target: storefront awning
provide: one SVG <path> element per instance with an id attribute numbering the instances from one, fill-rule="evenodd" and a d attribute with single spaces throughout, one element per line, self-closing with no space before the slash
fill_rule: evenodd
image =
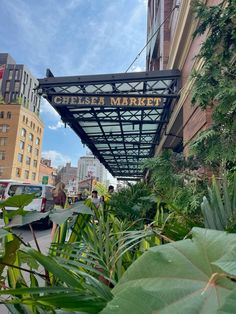
<path id="1" fill-rule="evenodd" d="M 180 72 L 176 70 L 114 74 L 84 76 L 62 77 L 55 77 L 48 69 L 46 78 L 39 80 L 38 93 L 47 99 L 60 115 L 63 122 L 69 125 L 100 161 L 110 172 L 114 176 L 120 179 L 138 179 L 143 177 L 144 173 L 142 164 L 145 159 L 154 156 L 155 147 L 160 141 L 162 133 L 177 100 L 180 87 Z"/>

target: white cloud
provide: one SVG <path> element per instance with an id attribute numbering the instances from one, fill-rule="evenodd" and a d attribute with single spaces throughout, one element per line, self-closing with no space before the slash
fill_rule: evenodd
<path id="1" fill-rule="evenodd" d="M 52 163 L 52 166 L 55 167 L 61 166 L 66 164 L 66 163 L 71 161 L 71 158 L 68 156 L 64 155 L 59 152 L 52 150 L 48 150 L 50 151 L 46 151 L 42 152 L 42 157 L 46 159 L 50 159 Z"/>
<path id="2" fill-rule="evenodd" d="M 41 114 L 44 113 L 52 115 L 55 118 L 59 118 L 60 116 L 54 108 L 49 104 L 45 98 L 41 98 L 41 102 L 40 111 Z"/>
<path id="3" fill-rule="evenodd" d="M 48 126 L 48 128 L 52 130 L 56 130 L 60 128 L 64 127 L 64 123 L 62 121 L 58 121 L 55 125 Z"/>
<path id="4" fill-rule="evenodd" d="M 145 68 L 138 65 L 136 66 L 132 66 L 130 70 L 132 72 L 140 72 L 145 71 Z"/>

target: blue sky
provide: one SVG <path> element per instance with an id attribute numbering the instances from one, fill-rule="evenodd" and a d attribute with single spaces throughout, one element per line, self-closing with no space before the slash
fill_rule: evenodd
<path id="1" fill-rule="evenodd" d="M 91 74 L 125 72 L 128 67 L 146 43 L 146 18 L 147 0 L 0 0 L 0 35 L 1 41 L 0 52 L 9 52 L 18 64 L 25 64 L 36 78 L 41 78 L 45 76 L 46 68 L 50 68 L 55 76 L 67 76 Z M 71 161 L 72 165 L 76 166 L 78 159 L 86 153 L 86 147 L 83 147 L 77 135 L 69 127 L 65 128 L 55 110 L 42 98 L 41 103 L 41 117 L 45 126 L 42 152 L 44 157 L 51 158 L 54 166 L 64 165 L 67 161 Z M 145 69 L 145 51 L 132 67 L 131 71 L 141 71 Z"/>

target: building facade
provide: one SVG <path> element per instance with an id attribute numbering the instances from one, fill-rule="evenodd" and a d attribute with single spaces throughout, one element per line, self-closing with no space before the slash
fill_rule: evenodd
<path id="1" fill-rule="evenodd" d="M 58 169 L 57 182 L 62 181 L 65 185 L 66 190 L 70 193 L 76 193 L 78 189 L 77 169 L 77 167 L 75 167 L 71 166 L 71 163 L 66 163 L 66 165 L 59 170 Z"/>
<path id="2" fill-rule="evenodd" d="M 0 179 L 12 179 L 27 182 L 38 183 L 39 177 L 39 170 L 43 133 L 44 127 L 42 122 L 39 118 L 40 100 L 33 88 L 37 85 L 37 81 L 29 72 L 24 65 L 17 65 L 9 54 L 0 53 L 0 96 L 1 94 L 0 103 Z"/>
<path id="3" fill-rule="evenodd" d="M 101 164 L 99 160 L 95 158 L 92 154 L 88 154 L 88 155 L 81 157 L 78 162 L 78 181 L 87 180 L 85 179 L 91 178 L 95 179 L 100 182 L 104 184 L 108 183 L 107 182 L 107 171 L 105 167 Z"/>
<path id="4" fill-rule="evenodd" d="M 165 127 L 159 144 L 156 149 L 156 155 L 164 148 L 172 148 L 176 151 L 183 151 L 187 156 L 189 149 L 189 143 L 196 137 L 199 132 L 207 129 L 211 124 L 211 111 L 203 111 L 199 108 L 191 103 L 191 92 L 193 84 L 191 77 L 191 73 L 193 69 L 199 69 L 201 66 L 201 60 L 195 58 L 201 49 L 201 44 L 205 39 L 206 34 L 199 37 L 193 38 L 193 34 L 198 25 L 198 21 L 195 17 L 192 8 L 190 0 L 148 0 L 148 24 L 147 26 L 148 32 L 147 36 L 150 41 L 147 50 L 147 70 L 178 69 L 182 72 L 182 86 L 179 100 L 173 104 L 172 111 L 168 123 Z M 216 5 L 220 3 L 220 0 L 208 0 L 207 5 Z"/>
<path id="5" fill-rule="evenodd" d="M 39 171 L 39 183 L 44 183 L 55 186 L 56 185 L 57 175 L 57 169 L 52 167 L 51 164 L 51 160 L 46 159 L 42 159 L 40 160 Z"/>
<path id="6" fill-rule="evenodd" d="M 0 53 L 0 63 L 3 73 L 0 85 L 0 95 L 2 100 L 7 104 L 14 103 L 18 103 L 32 112 L 39 116 L 40 108 L 40 98 L 37 94 L 35 89 L 38 84 L 37 80 L 30 72 L 25 65 L 20 64 L 16 64 L 15 60 L 7 53 Z"/>
<path id="7" fill-rule="evenodd" d="M 39 167 L 41 152 L 41 146 L 43 134 L 43 125 L 40 119 L 34 114 L 33 114 L 27 109 L 18 104 L 0 104 L 0 179 L 11 179 L 28 182 L 38 182 Z"/>

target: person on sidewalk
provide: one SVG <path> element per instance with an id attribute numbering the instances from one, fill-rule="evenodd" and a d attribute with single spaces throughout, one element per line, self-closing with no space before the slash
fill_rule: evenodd
<path id="1" fill-rule="evenodd" d="M 66 202 L 66 194 L 64 190 L 65 189 L 65 185 L 63 182 L 59 182 L 53 190 L 52 193 L 54 204 L 54 209 L 57 210 L 63 210 L 65 206 Z M 53 222 L 53 226 L 51 232 L 51 239 L 53 240 L 57 227 L 57 224 Z"/>

